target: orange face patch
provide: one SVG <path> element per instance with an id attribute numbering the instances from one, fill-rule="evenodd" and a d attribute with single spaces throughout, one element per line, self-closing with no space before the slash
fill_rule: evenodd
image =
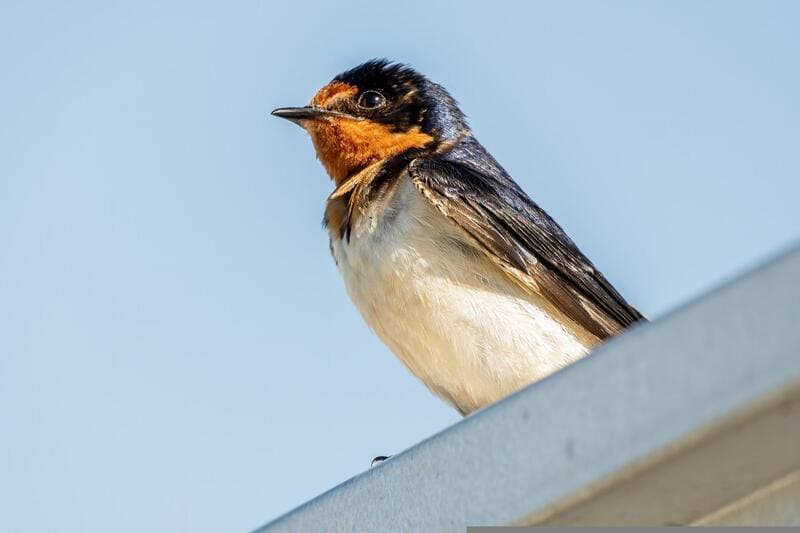
<path id="1" fill-rule="evenodd" d="M 333 81 L 319 90 L 311 100 L 311 105 L 318 107 L 324 107 L 337 97 L 339 97 L 356 94 L 358 92 L 358 88 L 349 84 L 337 81 Z"/>
<path id="2" fill-rule="evenodd" d="M 337 186 L 352 173 L 369 165 L 401 153 L 409 149 L 423 147 L 434 139 L 417 127 L 405 132 L 394 132 L 384 124 L 367 120 L 359 120 L 340 117 L 330 117 L 324 119 L 310 122 L 306 127 L 310 134 L 319 159 Z"/>

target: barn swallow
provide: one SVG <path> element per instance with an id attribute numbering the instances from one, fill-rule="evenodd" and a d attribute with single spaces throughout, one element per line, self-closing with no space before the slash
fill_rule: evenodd
<path id="1" fill-rule="evenodd" d="M 276 109 L 271 114 L 295 122 L 310 134 L 316 153 L 335 186 L 326 203 L 324 224 L 330 235 L 330 248 L 350 297 L 370 327 L 400 360 L 432 391 L 465 415 L 544 377 L 586 355 L 599 344 L 645 318 L 623 298 L 546 212 L 534 203 L 475 137 L 457 103 L 444 88 L 407 66 L 382 60 L 373 60 L 340 74 L 316 93 L 308 106 Z"/>

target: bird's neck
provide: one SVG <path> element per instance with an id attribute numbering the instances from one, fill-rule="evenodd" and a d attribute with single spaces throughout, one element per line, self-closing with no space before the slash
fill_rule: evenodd
<path id="1" fill-rule="evenodd" d="M 433 137 L 423 132 L 417 127 L 401 132 L 392 131 L 387 125 L 369 120 L 357 120 L 335 117 L 310 124 L 308 128 L 319 159 L 338 189 L 344 183 L 367 168 L 389 160 L 395 156 L 414 148 L 421 148 L 433 142 Z"/>

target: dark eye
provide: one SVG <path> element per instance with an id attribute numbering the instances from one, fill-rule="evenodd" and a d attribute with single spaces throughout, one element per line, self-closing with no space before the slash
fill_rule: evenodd
<path id="1" fill-rule="evenodd" d="M 370 109 L 376 108 L 381 106 L 385 103 L 385 99 L 383 95 L 376 91 L 368 90 L 361 94 L 358 100 L 358 105 L 363 108 Z"/>

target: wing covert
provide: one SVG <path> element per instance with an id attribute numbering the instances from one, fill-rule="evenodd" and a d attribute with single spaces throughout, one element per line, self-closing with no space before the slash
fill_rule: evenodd
<path id="1" fill-rule="evenodd" d="M 468 147 L 470 157 L 459 158 L 457 152 L 454 157 L 418 158 L 409 163 L 409 172 L 415 185 L 429 201 L 473 238 L 481 249 L 513 280 L 527 290 L 538 292 L 554 303 L 563 313 L 601 340 L 616 334 L 644 318 L 638 310 L 629 305 L 549 215 L 533 202 L 478 143 L 474 141 L 486 163 L 485 168 L 477 168 L 468 161 L 475 161 L 475 147 Z"/>

